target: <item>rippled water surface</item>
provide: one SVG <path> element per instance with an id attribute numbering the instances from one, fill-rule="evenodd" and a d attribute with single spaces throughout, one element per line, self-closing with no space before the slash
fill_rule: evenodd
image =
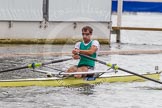
<path id="1" fill-rule="evenodd" d="M 122 83 L 106 83 L 99 85 L 86 85 L 78 87 L 72 87 L 68 88 L 64 87 L 22 87 L 4 88 L 0 88 L 0 108 L 60 108 L 64 107 L 71 108 L 103 108 L 107 107 L 112 108 L 162 108 L 162 85 L 149 81 L 144 82 Z M 0 45 L 0 70 L 8 69 L 9 68 L 23 66 L 33 62 L 45 62 L 50 61 L 56 59 L 65 58 L 70 56 L 63 55 L 59 56 L 45 55 L 41 55 L 42 53 L 59 52 L 69 52 L 73 49 L 73 45 L 6 45 L 2 44 L 4 45 Z M 112 37 L 112 42 L 111 47 L 108 45 L 102 45 L 101 48 L 102 51 L 111 50 L 147 50 L 162 50 L 162 37 L 161 32 L 157 32 L 127 31 L 122 31 L 122 44 L 115 44 Z M 155 72 L 155 66 L 159 66 L 159 70 L 162 70 L 162 54 L 142 54 L 134 55 L 136 54 L 126 55 L 119 55 L 99 55 L 98 59 L 112 63 L 118 64 L 121 67 L 128 70 L 139 73 L 151 72 Z M 12 79 L 34 77 L 45 77 L 45 75 L 40 73 L 33 72 L 29 69 L 22 70 L 3 73 L 0 74 L 0 79 Z M 123 25 L 128 25 L 132 26 L 136 24 L 136 25 L 140 26 L 146 24 L 147 25 L 157 24 L 157 26 L 161 26 L 162 22 L 157 23 L 158 18 L 162 17 L 162 15 L 154 14 L 147 20 L 144 19 L 148 14 L 146 15 L 138 15 L 138 21 L 142 20 L 141 25 L 130 21 L 125 19 L 134 18 L 135 14 L 130 16 L 125 15 L 123 20 L 125 21 Z M 78 62 L 73 60 L 51 65 L 58 68 L 65 69 L 77 63 Z M 108 68 L 101 64 L 97 63 L 96 68 L 99 69 L 105 70 Z M 118 73 L 126 74 L 123 72 L 119 71 Z M 31 55 L 35 53 L 38 55 Z"/>
<path id="2" fill-rule="evenodd" d="M 15 107 L 22 108 L 22 107 L 29 108 L 38 108 L 36 107 L 45 108 L 59 108 L 66 107 L 71 108 L 69 107 L 76 108 L 86 108 L 97 107 L 104 108 L 109 106 L 111 108 L 152 108 L 152 107 L 156 108 L 160 108 L 162 107 L 161 103 L 162 99 L 161 96 L 162 92 L 162 88 L 160 85 L 150 82 L 143 82 L 137 83 L 119 83 L 103 84 L 96 86 L 89 86 L 73 88 L 53 87 L 33 87 L 5 88 L 1 88 L 0 90 L 1 108 L 11 108 Z"/>
<path id="3" fill-rule="evenodd" d="M 121 83 L 107 83 L 99 85 L 92 85 L 80 87 L 72 87 L 68 88 L 62 87 L 29 87 L 7 88 L 0 88 L 0 108 L 12 108 L 14 107 L 19 108 L 25 107 L 23 108 L 60 108 L 64 107 L 75 108 L 84 108 L 88 107 L 89 108 L 93 107 L 100 108 L 108 107 L 113 108 L 162 108 L 161 100 L 162 101 L 161 93 L 162 95 L 162 85 L 149 81 L 146 82 Z M 154 67 L 158 65 L 161 69 L 162 54 L 141 54 L 137 55 L 107 55 L 99 56 L 98 59 L 109 62 L 118 64 L 120 67 L 139 73 L 151 72 L 155 72 Z M 4 57 L 0 58 L 1 60 L 0 67 L 1 65 L 1 70 L 4 69 L 14 67 L 18 67 L 28 63 L 37 62 L 46 62 L 55 59 L 59 59 L 59 56 L 15 56 L 11 57 Z M 21 78 L 34 77 L 45 77 L 45 75 L 43 74 L 33 72 L 29 69 L 24 69 L 24 70 L 2 73 L 4 74 L 0 74 L 1 79 Z M 138 49 L 140 48 L 147 49 L 149 45 L 139 45 L 125 44 L 121 44 L 120 49 Z M 78 62 L 73 60 L 74 61 L 68 61 L 61 63 L 56 64 L 52 66 L 60 68 L 67 68 L 72 65 Z M 21 53 L 21 46 L 23 50 L 31 46 L 26 45 L 22 46 L 21 45 L 15 47 L 18 48 L 19 53 Z M 105 70 L 107 67 L 101 64 L 97 63 L 96 68 Z M 118 44 L 112 44 L 112 50 L 117 49 Z M 63 46 L 54 46 L 56 45 L 51 46 L 48 46 L 53 49 Z M 103 44 L 102 48 L 105 49 L 109 46 Z M 39 47 L 37 50 L 43 46 L 40 45 L 34 47 Z M 151 45 L 152 49 L 156 48 L 156 46 Z M 10 52 L 12 50 L 12 46 L 9 46 Z M 120 71 L 117 73 L 121 73 L 125 74 L 125 73 Z M 68 56 L 60 56 L 63 57 L 70 57 Z M 2 49 L 4 48 L 7 46 L 3 46 Z M 71 50 L 72 46 L 68 49 Z M 158 46 L 159 49 L 162 46 Z M 35 51 L 38 52 L 40 51 Z"/>

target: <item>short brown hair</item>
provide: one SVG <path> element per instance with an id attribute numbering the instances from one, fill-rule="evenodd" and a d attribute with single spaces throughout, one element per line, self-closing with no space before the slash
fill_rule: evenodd
<path id="1" fill-rule="evenodd" d="M 92 34 L 93 30 L 90 26 L 86 26 L 82 28 L 82 32 L 85 31 L 89 30 L 88 31 Z"/>

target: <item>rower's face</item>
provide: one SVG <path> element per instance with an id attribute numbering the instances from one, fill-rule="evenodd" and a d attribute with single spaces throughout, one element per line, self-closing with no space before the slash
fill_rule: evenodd
<path id="1" fill-rule="evenodd" d="M 85 43 L 90 41 L 91 39 L 92 34 L 87 30 L 88 31 L 82 31 L 82 33 L 83 39 Z"/>

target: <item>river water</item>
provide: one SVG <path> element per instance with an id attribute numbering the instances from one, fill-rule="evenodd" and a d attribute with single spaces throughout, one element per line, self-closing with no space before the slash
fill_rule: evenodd
<path id="1" fill-rule="evenodd" d="M 0 108 L 58 108 L 66 107 L 67 108 L 103 108 L 107 107 L 112 108 L 162 108 L 161 100 L 162 102 L 162 85 L 149 81 L 144 82 L 121 83 L 106 83 L 99 85 L 91 85 L 87 86 L 64 88 L 66 87 L 22 87 L 4 88 L 0 88 Z M 40 55 L 38 53 L 51 52 L 69 52 L 73 49 L 73 45 L 0 45 L 0 70 L 7 69 L 13 67 L 18 67 L 29 63 L 36 62 L 44 62 L 60 58 L 60 56 L 56 56 Z M 146 50 L 151 49 L 162 50 L 162 37 L 161 32 L 145 31 L 122 31 L 121 44 L 114 43 L 115 41 L 115 35 L 112 35 L 111 42 L 112 42 L 111 47 L 108 45 L 102 45 L 100 50 L 130 50 L 135 49 Z M 117 64 L 121 67 L 138 73 L 155 72 L 155 66 L 159 66 L 159 70 L 162 70 L 162 54 L 153 54 L 123 55 L 119 55 L 102 55 L 98 57 L 98 59 Z M 123 26 L 156 27 L 162 27 L 162 14 L 152 14 L 146 13 L 141 14 L 137 14 L 124 14 L 122 18 L 123 22 L 122 23 Z M 21 78 L 34 77 L 44 77 L 44 74 L 36 73 L 28 69 L 18 71 L 8 72 L 0 74 L 1 79 Z M 73 60 L 60 63 L 52 65 L 59 68 L 66 68 L 78 62 Z M 96 68 L 104 70 L 108 68 L 107 67 L 97 63 Z M 116 25 L 116 15 L 112 15 L 113 25 Z M 61 58 L 65 58 L 70 56 L 61 55 Z M 37 53 L 38 55 L 32 55 L 32 53 Z M 123 72 L 119 71 L 118 73 L 126 74 Z"/>

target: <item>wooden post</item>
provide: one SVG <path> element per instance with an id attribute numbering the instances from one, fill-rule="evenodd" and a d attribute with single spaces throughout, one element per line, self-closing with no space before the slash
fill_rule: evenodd
<path id="1" fill-rule="evenodd" d="M 120 38 L 121 40 L 120 31 L 121 30 L 117 30 L 116 33 L 117 34 L 116 41 L 118 43 L 122 42 L 121 41 Z"/>
<path id="2" fill-rule="evenodd" d="M 118 4 L 117 13 L 117 27 L 121 27 L 122 14 L 123 6 L 123 0 L 118 0 Z M 120 30 L 121 29 L 117 30 L 116 34 L 117 32 L 116 42 L 119 43 L 121 42 L 120 31 Z"/>

